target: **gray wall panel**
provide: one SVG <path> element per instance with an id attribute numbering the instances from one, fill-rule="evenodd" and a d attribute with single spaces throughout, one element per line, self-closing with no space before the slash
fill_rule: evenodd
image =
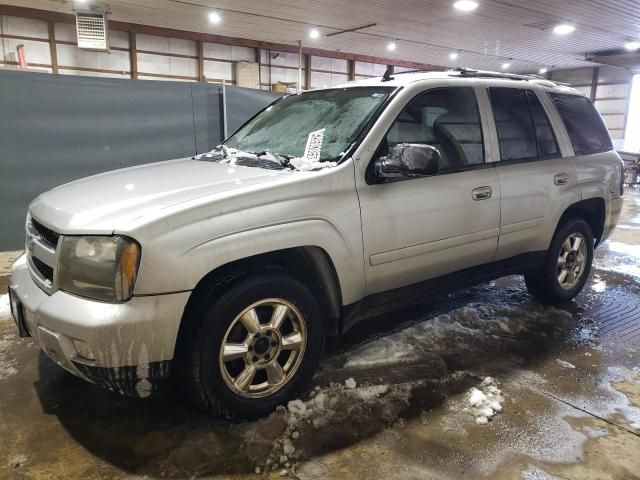
<path id="1" fill-rule="evenodd" d="M 40 193 L 60 184 L 105 171 L 156 161 L 183 157 L 206 151 L 221 141 L 220 86 L 190 83 L 60 76 L 0 70 L 0 250 L 21 249 L 24 239 L 23 224 L 29 202 Z M 274 99 L 274 95 L 267 92 L 227 87 L 227 98 L 234 101 L 227 109 L 229 125 L 239 125 Z"/>

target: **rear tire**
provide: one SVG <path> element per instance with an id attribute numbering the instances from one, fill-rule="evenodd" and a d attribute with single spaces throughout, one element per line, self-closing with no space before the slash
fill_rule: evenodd
<path id="1" fill-rule="evenodd" d="M 283 273 L 271 273 L 243 278 L 230 286 L 217 298 L 204 298 L 187 345 L 183 350 L 184 354 L 181 363 L 181 381 L 192 400 L 202 409 L 228 419 L 249 419 L 263 416 L 274 410 L 276 406 L 295 398 L 310 382 L 319 362 L 324 343 L 324 333 L 322 311 L 316 299 L 303 284 Z"/>
<path id="2" fill-rule="evenodd" d="M 553 238 L 544 263 L 541 269 L 525 274 L 525 282 L 529 293 L 541 303 L 550 305 L 566 303 L 576 297 L 582 290 L 589 276 L 593 258 L 594 242 L 592 230 L 588 223 L 581 219 L 569 219 L 557 230 Z"/>

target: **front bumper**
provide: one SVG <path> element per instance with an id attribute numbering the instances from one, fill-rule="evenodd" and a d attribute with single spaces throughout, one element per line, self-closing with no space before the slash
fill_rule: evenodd
<path id="1" fill-rule="evenodd" d="M 146 397 L 159 388 L 169 376 L 179 326 L 190 292 L 161 295 L 134 297 L 125 303 L 108 303 L 95 301 L 59 291 L 49 296 L 36 285 L 28 270 L 26 256 L 22 255 L 14 264 L 11 273 L 11 292 L 20 305 L 25 327 L 46 354 L 54 361 L 75 375 L 127 395 Z M 75 348 L 84 341 L 84 350 Z M 88 345 L 92 355 L 85 354 Z"/>

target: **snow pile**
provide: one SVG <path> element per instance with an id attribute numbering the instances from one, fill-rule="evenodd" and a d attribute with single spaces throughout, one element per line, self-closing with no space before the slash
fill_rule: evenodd
<path id="1" fill-rule="evenodd" d="M 284 476 L 295 472 L 296 465 L 306 455 L 332 446 L 339 437 L 348 433 L 349 436 L 366 434 L 368 428 L 374 433 L 381 423 L 391 426 L 397 421 L 400 411 L 408 405 L 412 390 L 411 385 L 384 385 L 360 386 L 353 378 L 349 378 L 342 384 L 333 383 L 326 387 L 315 387 L 307 400 L 296 399 L 291 401 L 286 406 L 280 406 L 267 418 L 251 424 L 244 424 L 243 443 L 243 450 L 251 453 L 256 473 L 274 472 L 278 471 Z M 371 422 L 371 418 L 376 418 L 377 422 Z"/>
<path id="2" fill-rule="evenodd" d="M 497 386 L 495 380 L 491 377 L 486 377 L 479 386 L 479 388 L 473 387 L 468 391 L 468 406 L 462 410 L 473 415 L 477 424 L 481 425 L 485 424 L 498 413 L 502 412 L 504 399 L 501 391 Z"/>

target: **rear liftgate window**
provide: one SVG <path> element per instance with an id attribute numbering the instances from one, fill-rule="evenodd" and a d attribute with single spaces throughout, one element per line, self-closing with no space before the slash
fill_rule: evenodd
<path id="1" fill-rule="evenodd" d="M 603 120 L 592 104 L 587 98 L 576 95 L 553 93 L 548 93 L 557 109 L 563 121 L 572 144 L 576 155 L 584 155 L 605 152 L 613 149 L 612 143 Z"/>

